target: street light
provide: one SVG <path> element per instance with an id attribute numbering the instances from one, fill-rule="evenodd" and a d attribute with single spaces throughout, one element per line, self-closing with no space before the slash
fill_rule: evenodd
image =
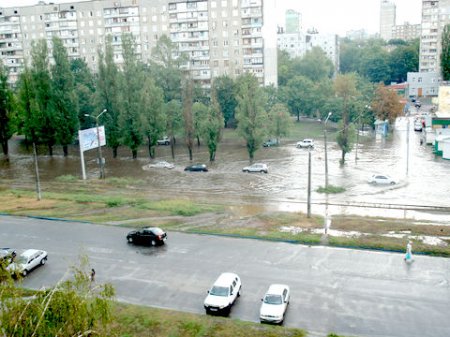
<path id="1" fill-rule="evenodd" d="M 328 169 L 327 150 L 327 122 L 330 117 L 332 114 L 332 112 L 329 112 L 327 117 L 324 122 L 324 141 L 325 159 L 325 189 L 327 189 L 328 185 Z"/>
<path id="2" fill-rule="evenodd" d="M 102 156 L 101 145 L 100 141 L 99 122 L 99 117 L 106 112 L 107 112 L 107 109 L 104 109 L 100 114 L 95 117 L 92 116 L 88 114 L 85 114 L 86 117 L 90 117 L 95 118 L 96 122 L 97 139 L 98 145 L 98 158 L 100 173 L 100 179 L 104 179 L 105 178 L 103 161 Z"/>

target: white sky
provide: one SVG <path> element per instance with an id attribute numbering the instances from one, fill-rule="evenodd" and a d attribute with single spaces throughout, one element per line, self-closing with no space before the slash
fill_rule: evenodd
<path id="1" fill-rule="evenodd" d="M 347 31 L 352 30 L 364 29 L 369 33 L 373 34 L 379 32 L 379 18 L 380 0 L 274 0 L 276 4 L 276 9 L 277 23 L 284 27 L 284 14 L 287 9 L 293 9 L 302 13 L 303 30 L 314 27 L 321 33 L 334 33 L 344 37 Z M 395 2 L 397 6 L 397 24 L 402 24 L 406 21 L 412 24 L 420 23 L 422 0 L 390 0 Z M 0 7 L 24 6 L 37 4 L 39 0 L 0 0 Z M 47 0 L 46 2 L 62 3 L 65 2 L 77 2 L 72 0 Z"/>

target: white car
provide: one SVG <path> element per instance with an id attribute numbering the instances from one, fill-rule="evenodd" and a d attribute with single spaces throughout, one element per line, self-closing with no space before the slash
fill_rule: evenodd
<path id="1" fill-rule="evenodd" d="M 260 312 L 260 322 L 267 322 L 281 324 L 283 323 L 285 314 L 289 303 L 290 295 L 290 291 L 289 286 L 281 284 L 272 284 L 267 291 L 262 301 Z"/>
<path id="2" fill-rule="evenodd" d="M 12 262 L 6 269 L 13 274 L 20 274 L 23 276 L 25 276 L 31 271 L 37 267 L 45 264 L 47 260 L 48 255 L 46 251 L 42 250 L 32 249 L 28 249 L 21 252 L 17 252 L 17 254 L 14 258 Z"/>
<path id="3" fill-rule="evenodd" d="M 148 163 L 147 167 L 152 168 L 161 168 L 172 169 L 174 168 L 174 164 L 170 163 L 166 161 L 160 161 L 155 163 L 149 164 Z"/>
<path id="4" fill-rule="evenodd" d="M 314 147 L 314 140 L 312 139 L 303 139 L 303 140 L 296 143 L 296 147 L 299 148 L 310 148 Z"/>
<path id="5" fill-rule="evenodd" d="M 170 145 L 170 138 L 166 136 L 165 135 L 162 139 L 158 139 L 157 141 L 157 145 Z"/>
<path id="6" fill-rule="evenodd" d="M 242 171 L 247 173 L 252 172 L 268 173 L 268 168 L 267 164 L 260 163 L 256 163 L 249 166 L 243 168 Z"/>
<path id="7" fill-rule="evenodd" d="M 240 295 L 242 286 L 241 281 L 238 275 L 233 273 L 226 272 L 221 274 L 208 292 L 208 294 L 204 301 L 204 307 L 207 314 L 218 313 L 216 314 L 223 313 L 228 315 L 230 311 L 232 306 Z"/>
<path id="8" fill-rule="evenodd" d="M 383 185 L 393 185 L 397 183 L 394 179 L 387 175 L 378 174 L 374 174 L 368 179 L 368 183 L 370 184 Z"/>

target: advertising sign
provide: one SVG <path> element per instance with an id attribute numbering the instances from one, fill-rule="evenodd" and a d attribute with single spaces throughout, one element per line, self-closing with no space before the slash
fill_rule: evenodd
<path id="1" fill-rule="evenodd" d="M 82 130 L 79 131 L 79 135 L 80 151 L 84 152 L 85 151 L 93 149 L 98 147 L 98 142 L 97 129 L 96 127 L 88 129 Z M 106 145 L 105 131 L 104 126 L 99 126 L 98 128 L 100 139 L 100 145 L 102 146 Z"/>

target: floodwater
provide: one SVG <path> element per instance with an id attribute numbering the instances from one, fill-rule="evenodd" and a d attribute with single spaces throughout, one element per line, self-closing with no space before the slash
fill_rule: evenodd
<path id="1" fill-rule="evenodd" d="M 397 209 L 392 209 L 391 205 L 404 205 L 405 209 L 427 206 L 450 207 L 450 162 L 434 155 L 431 146 L 420 145 L 420 133 L 413 130 L 413 117 L 397 119 L 393 135 L 387 139 L 373 135 L 359 139 L 364 141 L 358 145 L 356 161 L 355 150 L 347 154 L 345 166 L 338 164 L 342 153 L 336 143 L 328 141 L 328 162 L 329 184 L 344 187 L 346 192 L 326 196 L 316 192 L 317 188 L 325 185 L 324 139 L 315 139 L 315 149 L 311 151 L 312 214 L 351 214 L 429 220 L 449 225 L 449 214 L 440 212 Z M 283 141 L 279 147 L 263 148 L 257 151 L 254 161 L 268 163 L 269 174 L 244 174 L 241 168 L 250 164 L 244 143 L 225 141 L 219 145 L 215 163 L 209 164 L 207 148 L 203 146 L 194 148 L 194 161 L 208 164 L 209 172 L 184 172 L 184 167 L 190 164 L 187 150 L 180 138 L 175 148 L 175 159 L 171 158 L 170 146 L 157 146 L 155 161 L 164 160 L 174 163 L 176 167 L 171 170 L 154 168 L 146 171 L 142 167 L 151 162 L 146 147 L 142 147 L 136 160 L 131 159 L 131 152 L 126 148 L 120 148 L 118 158 L 112 158 L 110 149 L 103 148 L 106 177 L 131 177 L 145 180 L 144 188 L 153 194 L 170 195 L 190 195 L 224 201 L 228 200 L 234 204 L 257 204 L 262 210 L 306 211 L 308 175 L 308 150 L 295 148 L 295 141 Z M 10 145 L 10 162 L 0 156 L 0 179 L 12 180 L 17 183 L 33 183 L 35 178 L 34 163 L 30 149 L 26 149 L 18 140 L 11 140 Z M 45 148 L 39 149 L 39 172 L 42 185 L 60 175 L 73 175 L 81 178 L 81 165 L 78 148 L 74 146 L 70 149 L 69 156 L 64 159 L 61 148 L 55 148 L 54 157 L 47 157 Z M 99 173 L 96 149 L 85 152 L 87 179 L 98 179 Z M 400 182 L 392 186 L 374 186 L 367 183 L 369 176 L 374 173 L 388 174 Z M 411 122 L 409 136 L 407 134 L 407 121 Z M 354 207 L 361 204 L 374 207 Z"/>

